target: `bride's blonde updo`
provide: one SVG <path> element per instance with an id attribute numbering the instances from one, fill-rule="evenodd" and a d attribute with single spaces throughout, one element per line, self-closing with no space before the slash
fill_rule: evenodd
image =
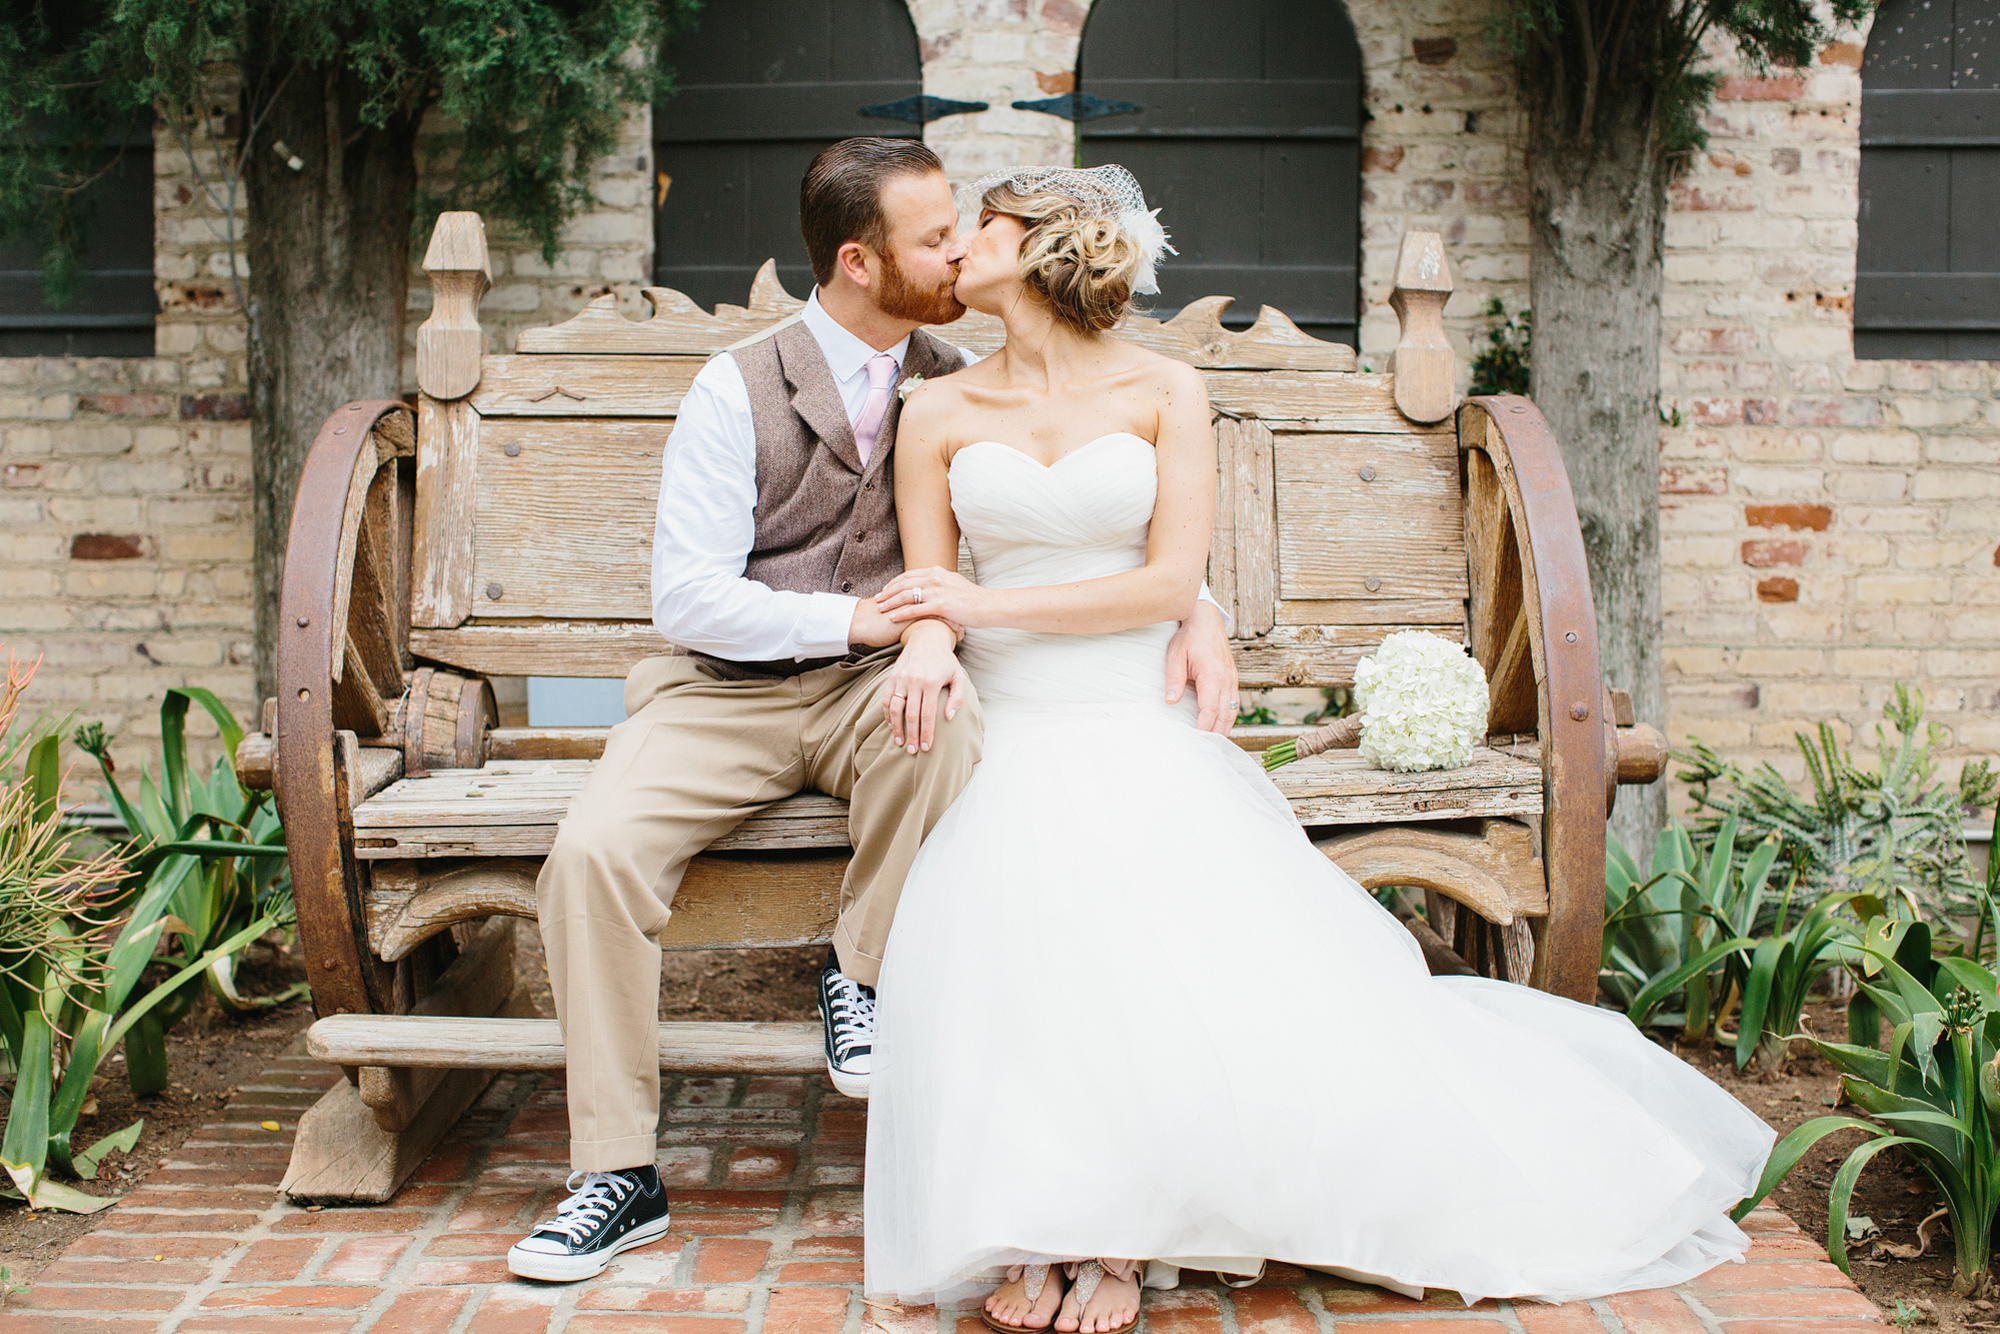
<path id="1" fill-rule="evenodd" d="M 1019 275 L 1065 324 L 1083 333 L 1112 329 L 1129 309 L 1134 295 L 1158 292 L 1154 271 L 1162 253 L 1173 253 L 1154 211 L 1146 208 L 1139 182 L 1124 167 L 1108 164 L 1093 168 L 1025 166 L 991 174 L 974 183 L 960 196 L 962 212 L 986 209 L 1020 219 L 1026 228 L 1019 261 Z"/>
<path id="2" fill-rule="evenodd" d="M 1019 273 L 1028 286 L 1047 301 L 1055 316 L 1079 332 L 1106 331 L 1116 325 L 1130 307 L 1136 281 L 1145 258 L 1137 242 L 1110 217 L 1086 217 L 1078 199 L 1047 187 L 1024 191 L 1010 180 L 986 190 L 981 206 L 1020 219 L 1028 229 L 1022 241 Z"/>

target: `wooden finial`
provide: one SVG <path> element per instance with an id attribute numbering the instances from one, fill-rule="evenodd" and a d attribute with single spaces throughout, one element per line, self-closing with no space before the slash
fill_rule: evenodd
<path id="1" fill-rule="evenodd" d="M 435 400 L 450 401 L 470 393 L 479 382 L 483 344 L 476 308 L 491 284 L 491 271 L 482 218 L 475 212 L 443 212 L 438 219 L 422 266 L 431 278 L 434 310 L 417 332 L 417 377 L 421 390 Z"/>
<path id="2" fill-rule="evenodd" d="M 1401 332 L 1392 363 L 1395 402 L 1404 415 L 1418 423 L 1435 423 L 1449 417 L 1455 406 L 1455 356 L 1442 328 L 1442 311 L 1455 285 L 1439 233 L 1411 232 L 1405 234 L 1399 253 L 1390 303 L 1399 317 Z"/>

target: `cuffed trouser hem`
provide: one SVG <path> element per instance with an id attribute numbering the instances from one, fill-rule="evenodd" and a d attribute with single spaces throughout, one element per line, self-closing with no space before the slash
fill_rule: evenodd
<path id="1" fill-rule="evenodd" d="M 856 942 L 844 922 L 836 924 L 832 941 L 843 974 L 853 981 L 872 988 L 876 986 L 883 958 L 865 952 Z"/>
<path id="2" fill-rule="evenodd" d="M 588 1141 L 571 1139 L 570 1144 L 571 1168 L 576 1171 L 605 1172 L 624 1170 L 655 1164 L 657 1160 L 657 1136 L 652 1134 L 626 1136 L 614 1139 Z"/>

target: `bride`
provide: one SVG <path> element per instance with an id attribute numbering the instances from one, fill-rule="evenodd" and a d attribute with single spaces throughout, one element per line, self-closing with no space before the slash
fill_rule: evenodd
<path id="1" fill-rule="evenodd" d="M 1685 1281 L 1724 1260 L 1741 1260 L 1749 1241 L 1725 1212 L 1749 1194 L 1775 1132 L 1698 1072 L 1649 1042 L 1621 1016 L 1526 987 L 1473 977 L 1431 977 L 1404 926 L 1312 846 L 1258 765 L 1225 738 L 1196 728 L 1193 702 L 1164 700 L 1158 665 L 1175 622 L 1191 613 L 1209 546 L 1216 463 L 1203 378 L 1194 369 L 1106 335 L 1136 292 L 1153 291 L 1152 266 L 1165 240 L 1128 172 L 1031 167 L 987 178 L 955 293 L 1005 323 L 1006 345 L 996 355 L 922 387 L 908 401 L 899 429 L 894 481 L 907 570 L 879 595 L 895 619 L 938 615 L 967 628 L 958 652 L 942 620 L 914 626 L 896 671 L 888 708 L 899 744 L 923 746 L 939 714 L 976 689 L 985 711 L 985 754 L 969 785 L 924 845 L 906 882 L 880 980 L 866 1172 L 866 1289 L 913 1303 L 947 1302 L 1006 1280 L 985 1300 L 984 1320 L 1005 1330 L 1108 1334 L 1130 1328 L 1143 1282 L 1170 1287 L 1178 1266 L 1254 1276 L 1269 1257 L 1420 1295 L 1422 1288 L 1561 1301 Z M 962 535 L 970 545 L 978 582 L 954 573 Z"/>

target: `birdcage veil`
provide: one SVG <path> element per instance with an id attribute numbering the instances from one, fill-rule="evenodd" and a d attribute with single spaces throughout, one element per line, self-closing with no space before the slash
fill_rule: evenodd
<path id="1" fill-rule="evenodd" d="M 1077 200 L 1083 217 L 1110 219 L 1138 246 L 1142 259 L 1132 290 L 1138 294 L 1157 294 L 1156 268 L 1163 254 L 1176 254 L 1158 217 L 1159 209 L 1147 209 L 1139 181 L 1125 168 L 1114 163 L 1087 169 L 1049 166 L 1023 166 L 987 174 L 959 191 L 958 202 L 961 216 L 976 217 L 988 192 L 1004 184 L 1022 196 L 1050 191 Z"/>

